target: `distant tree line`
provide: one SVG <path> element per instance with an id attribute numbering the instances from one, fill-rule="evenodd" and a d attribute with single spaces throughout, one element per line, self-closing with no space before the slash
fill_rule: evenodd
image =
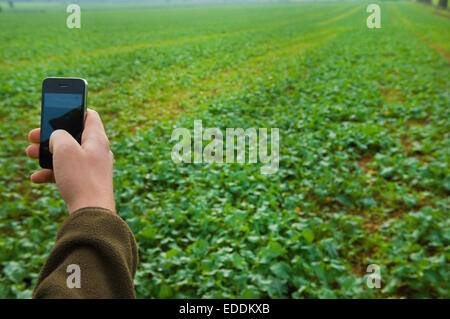
<path id="1" fill-rule="evenodd" d="M 440 7 L 446 9 L 448 5 L 448 0 L 439 0 L 438 5 Z M 418 2 L 427 4 L 432 5 L 432 1 L 430 0 L 417 0 Z"/>
<path id="2" fill-rule="evenodd" d="M 183 0 L 140 0 L 140 2 L 191 2 L 189 1 L 196 2 L 227 2 L 222 0 Z M 22 2 L 33 2 L 37 1 L 42 2 L 46 1 L 47 2 L 58 2 L 67 3 L 67 0 L 22 0 Z M 439 0 L 438 6 L 445 9 L 448 7 L 448 0 Z M 121 2 L 124 0 L 115 0 L 117 1 L 111 0 L 89 0 L 95 2 Z M 10 8 L 14 8 L 14 2 L 19 2 L 16 0 L 6 0 Z M 232 0 L 232 2 L 260 2 L 257 0 Z M 432 5 L 432 0 L 417 0 L 417 2 L 423 3 L 427 4 Z M 271 2 L 290 2 L 290 0 L 271 0 Z M 266 2 L 269 0 L 259 0 L 262 2 Z M 73 1 L 76 2 L 81 2 L 79 1 Z M 230 0 L 227 1 L 231 2 Z M 1 13 L 1 6 L 0 11 Z"/>
<path id="3" fill-rule="evenodd" d="M 439 6 L 443 8 L 447 8 L 448 4 L 448 0 L 439 0 Z"/>

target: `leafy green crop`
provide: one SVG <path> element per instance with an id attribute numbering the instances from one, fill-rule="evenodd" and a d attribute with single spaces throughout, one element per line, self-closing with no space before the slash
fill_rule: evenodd
<path id="1" fill-rule="evenodd" d="M 370 30 L 365 26 L 366 4 L 349 2 L 328 4 L 277 4 L 200 6 L 86 7 L 81 30 L 66 30 L 64 8 L 0 13 L 0 117 L 0 298 L 29 298 L 40 268 L 52 247 L 58 227 L 67 214 L 54 185 L 36 186 L 27 181 L 29 174 L 38 167 L 36 162 L 25 158 L 26 133 L 39 125 L 41 80 L 47 76 L 82 76 L 89 81 L 89 105 L 101 113 L 115 156 L 115 192 L 118 211 L 134 232 L 139 246 L 140 262 L 135 281 L 138 298 L 210 297 L 217 298 L 378 298 L 383 297 L 450 298 L 448 261 L 450 235 L 449 214 L 449 79 L 448 44 L 449 20 L 422 5 L 398 2 L 381 3 L 382 29 Z M 194 119 L 202 119 L 204 127 L 232 128 L 273 127 L 280 128 L 280 168 L 275 175 L 260 175 L 260 164 L 174 164 L 171 159 L 171 131 L 178 126 L 192 130 Z M 380 265 L 382 289 L 370 289 L 366 285 L 368 263 Z"/>

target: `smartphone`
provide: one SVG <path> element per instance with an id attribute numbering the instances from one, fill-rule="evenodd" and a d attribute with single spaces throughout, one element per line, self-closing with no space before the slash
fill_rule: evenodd
<path id="1" fill-rule="evenodd" d="M 83 129 L 86 109 L 87 91 L 87 81 L 81 78 L 47 78 L 43 82 L 42 89 L 41 122 L 39 163 L 42 168 L 53 169 L 52 155 L 49 150 L 49 140 L 52 132 L 58 129 L 62 129 L 68 131 L 80 144 Z"/>

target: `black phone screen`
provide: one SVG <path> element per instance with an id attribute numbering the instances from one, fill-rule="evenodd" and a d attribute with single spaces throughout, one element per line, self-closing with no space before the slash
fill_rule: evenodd
<path id="1" fill-rule="evenodd" d="M 63 129 L 67 131 L 76 138 L 81 134 L 82 129 L 80 120 L 83 114 L 83 94 L 61 93 L 44 93 L 43 102 L 43 117 L 41 125 L 41 137 L 44 141 L 49 139 L 53 131 L 59 129 Z"/>
<path id="2" fill-rule="evenodd" d="M 41 166 L 47 168 L 52 168 L 52 157 L 49 151 L 49 139 L 54 130 L 63 129 L 70 133 L 80 144 L 81 140 L 81 136 L 83 128 L 84 104 L 84 98 L 82 93 L 51 93 L 43 93 L 42 100 L 43 105 L 41 123 L 41 139 L 40 152 L 42 152 L 40 157 L 41 161 Z"/>

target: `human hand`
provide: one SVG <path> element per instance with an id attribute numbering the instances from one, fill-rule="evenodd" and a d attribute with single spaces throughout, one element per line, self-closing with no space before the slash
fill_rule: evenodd
<path id="1" fill-rule="evenodd" d="M 88 207 L 102 207 L 115 212 L 115 206 L 113 190 L 113 154 L 101 120 L 99 114 L 95 111 L 88 109 L 81 141 L 81 145 L 65 130 L 55 130 L 50 137 L 49 146 L 50 151 L 53 155 L 53 170 L 43 169 L 32 174 L 30 178 L 33 183 L 48 183 L 55 182 L 60 193 L 68 208 L 69 214 L 81 208 Z M 40 128 L 29 131 L 28 139 L 32 144 L 26 148 L 26 155 L 31 158 L 39 158 Z"/>

